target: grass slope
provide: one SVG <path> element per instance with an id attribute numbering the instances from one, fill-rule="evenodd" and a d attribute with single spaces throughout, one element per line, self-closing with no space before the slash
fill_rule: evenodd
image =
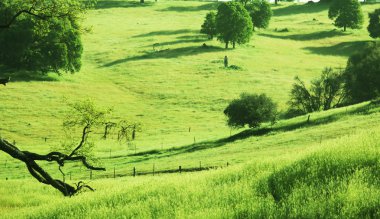
<path id="1" fill-rule="evenodd" d="M 17 81 L 1 88 L 0 107 L 2 117 L 1 137 L 16 141 L 21 148 L 41 152 L 60 145 L 63 139 L 61 125 L 67 102 L 89 97 L 102 106 L 114 106 L 116 117 L 140 121 L 143 125 L 143 131 L 136 141 L 136 156 L 134 146 L 99 140 L 96 154 L 108 171 L 94 174 L 95 180 L 90 184 L 99 190 L 94 193 L 86 193 L 69 199 L 63 198 L 55 191 L 36 182 L 30 178 L 23 165 L 0 152 L 0 217 L 11 218 L 29 217 L 33 218 L 134 217 L 197 217 L 201 218 L 248 217 L 379 217 L 379 190 L 378 171 L 380 106 L 378 102 L 369 102 L 349 107 L 312 114 L 310 123 L 306 123 L 307 117 L 298 117 L 256 130 L 234 130 L 231 137 L 222 113 L 225 106 L 242 92 L 265 92 L 279 102 L 280 108 L 284 110 L 294 75 L 298 75 L 306 81 L 318 76 L 325 66 L 344 67 L 348 56 L 370 39 L 365 29 L 343 32 L 334 29 L 327 17 L 327 7 L 323 5 L 282 4 L 274 7 L 274 16 L 269 29 L 256 31 L 250 44 L 226 51 L 218 41 L 209 41 L 198 33 L 205 14 L 216 7 L 214 2 L 169 1 L 149 2 L 143 6 L 137 3 L 121 1 L 100 1 L 97 9 L 88 13 L 83 23 L 93 31 L 83 36 L 85 51 L 82 71 L 74 75 L 54 76 L 35 78 L 16 75 Z M 104 179 L 113 175 L 113 167 L 119 175 L 130 174 L 134 165 L 140 171 L 150 171 L 154 163 L 156 170 L 199 166 L 200 160 L 203 166 L 232 164 L 227 168 L 196 173 Z M 76 166 L 67 166 L 64 170 L 72 172 L 73 182 L 82 179 L 88 181 L 89 173 Z M 229 55 L 230 63 L 240 66 L 243 70 L 235 71 L 222 68 L 223 55 Z M 363 5 L 364 13 L 373 10 L 379 5 Z M 154 43 L 159 43 L 158 51 L 153 50 Z M 46 164 L 47 169 L 56 171 L 55 167 Z M 210 48 L 200 48 L 204 41 Z M 287 27 L 289 32 L 276 32 Z"/>

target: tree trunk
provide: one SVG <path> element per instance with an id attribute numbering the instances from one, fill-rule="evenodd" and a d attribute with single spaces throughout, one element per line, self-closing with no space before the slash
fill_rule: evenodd
<path id="1" fill-rule="evenodd" d="M 144 3 L 144 0 L 140 0 L 140 3 Z"/>
<path id="2" fill-rule="evenodd" d="M 235 49 L 235 42 L 233 42 L 233 49 Z"/>
<path id="3" fill-rule="evenodd" d="M 275 0 L 275 5 L 279 4 L 278 3 L 278 0 Z"/>
<path id="4" fill-rule="evenodd" d="M 345 33 L 346 29 L 346 25 L 344 25 L 344 30 L 343 30 Z"/>
<path id="5" fill-rule="evenodd" d="M 16 159 L 24 162 L 30 174 L 36 179 L 40 182 L 45 184 L 50 185 L 61 192 L 65 196 L 70 196 L 74 195 L 79 192 L 83 188 L 87 188 L 93 191 L 93 189 L 87 185 L 80 181 L 76 184 L 76 188 L 68 184 L 63 181 L 57 179 L 53 179 L 43 168 L 38 165 L 35 161 L 40 161 L 57 162 L 60 168 L 63 166 L 65 161 L 81 161 L 88 169 L 101 170 L 106 170 L 102 168 L 93 167 L 86 162 L 86 157 L 80 156 L 70 156 L 63 154 L 59 152 L 51 152 L 46 155 L 42 155 L 27 151 L 22 151 L 4 139 L 0 139 L 0 150 L 6 153 Z"/>
<path id="6" fill-rule="evenodd" d="M 229 41 L 226 41 L 225 44 L 225 49 L 228 49 Z"/>

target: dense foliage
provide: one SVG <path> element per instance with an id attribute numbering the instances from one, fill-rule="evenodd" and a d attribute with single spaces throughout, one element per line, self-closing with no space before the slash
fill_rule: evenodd
<path id="1" fill-rule="evenodd" d="M 241 3 L 237 2 L 226 2 L 228 3 L 223 3 L 219 5 L 218 10 L 216 17 L 216 29 L 218 33 L 218 39 L 225 43 L 225 47 L 228 48 L 229 42 L 232 42 L 234 48 L 236 43 L 241 44 L 248 43 L 252 35 L 253 25 L 250 17 L 248 12 Z"/>
<path id="2" fill-rule="evenodd" d="M 265 0 L 255 0 L 250 3 L 251 4 L 246 5 L 246 9 L 247 9 L 251 17 L 253 25 L 253 30 L 256 26 L 256 28 L 267 28 L 268 26 L 273 13 L 271 8 L 269 2 Z"/>
<path id="3" fill-rule="evenodd" d="M 363 15 L 360 4 L 357 0 L 334 0 L 331 5 L 328 12 L 328 16 L 329 18 L 334 20 L 334 25 L 338 27 L 343 27 L 346 32 L 346 28 L 359 29 L 362 27 L 363 21 Z"/>
<path id="4" fill-rule="evenodd" d="M 298 77 L 295 78 L 296 81 L 291 89 L 289 105 L 291 109 L 290 111 L 294 111 L 297 110 L 306 113 L 323 110 L 327 110 L 335 107 L 339 105 L 342 101 L 344 96 L 343 91 L 343 81 L 342 74 L 333 70 L 332 68 L 325 68 L 322 73 L 320 77 L 312 81 L 311 82 L 311 87 L 308 89 L 303 81 Z"/>
<path id="5" fill-rule="evenodd" d="M 345 81 L 345 90 L 351 102 L 355 103 L 372 99 L 380 96 L 380 45 L 375 43 L 367 45 L 362 51 L 351 56 L 348 61 L 345 71 L 344 75 Z"/>
<path id="6" fill-rule="evenodd" d="M 228 125 L 231 127 L 243 127 L 247 124 L 250 128 L 255 127 L 259 127 L 261 123 L 266 122 L 274 122 L 276 117 L 277 112 L 277 108 L 275 103 L 268 97 L 264 94 L 250 94 L 244 93 L 240 95 L 240 99 L 236 99 L 231 102 L 224 111 L 224 113 L 228 118 Z"/>
<path id="7" fill-rule="evenodd" d="M 371 37 L 374 38 L 379 38 L 380 36 L 380 9 L 376 9 L 371 13 L 369 13 L 369 26 L 367 28 L 369 32 Z"/>
<path id="8" fill-rule="evenodd" d="M 216 29 L 216 13 L 214 12 L 210 12 L 206 14 L 205 20 L 201 27 L 201 33 L 207 34 L 209 39 L 213 39 L 213 37 L 217 34 Z"/>
<path id="9" fill-rule="evenodd" d="M 46 0 L 40 1 L 20 1 L 0 0 L 0 64 L 13 68 L 45 73 L 49 71 L 53 71 L 59 73 L 61 70 L 67 72 L 75 72 L 80 70 L 81 64 L 81 57 L 83 48 L 80 36 L 80 28 L 78 22 L 79 16 L 96 1 L 92 0 L 81 1 L 77 0 L 62 1 L 64 0 L 50 1 Z"/>
<path id="10" fill-rule="evenodd" d="M 0 31 L 0 63 L 12 68 L 34 71 L 46 72 L 51 71 L 58 72 L 62 70 L 66 72 L 75 72 L 80 70 L 81 66 L 81 58 L 83 49 L 78 26 L 67 18 L 63 19 L 51 19 L 48 21 L 43 21 L 30 17 L 26 17 L 18 21 L 10 28 L 5 30 Z"/>

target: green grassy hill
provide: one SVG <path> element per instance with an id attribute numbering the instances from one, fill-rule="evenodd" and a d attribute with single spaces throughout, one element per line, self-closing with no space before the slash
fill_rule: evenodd
<path id="1" fill-rule="evenodd" d="M 176 1 L 147 2 L 143 5 L 129 1 L 101 1 L 96 9 L 89 12 L 83 22 L 90 31 L 83 36 L 84 46 L 83 69 L 74 75 L 31 77 L 13 73 L 14 80 L 5 87 L 0 87 L 1 137 L 14 141 L 22 149 L 45 153 L 63 142 L 62 118 L 67 110 L 67 102 L 91 98 L 100 106 L 114 108 L 114 118 L 124 118 L 142 123 L 143 129 L 132 146 L 103 140 L 97 142 L 96 155 L 108 171 L 94 174 L 91 184 L 98 190 L 94 193 L 87 193 L 71 198 L 64 198 L 55 191 L 36 182 L 29 175 L 23 165 L 0 152 L 0 217 L 64 218 L 73 217 L 174 217 L 218 218 L 223 217 L 330 217 L 337 214 L 343 217 L 379 216 L 379 151 L 379 135 L 380 107 L 378 102 L 369 102 L 349 107 L 312 114 L 310 122 L 306 124 L 307 116 L 280 121 L 274 126 L 265 125 L 259 130 L 230 130 L 226 125 L 223 109 L 242 92 L 265 92 L 279 103 L 279 108 L 285 110 L 291 86 L 296 75 L 307 81 L 318 76 L 324 67 L 345 67 L 348 56 L 355 52 L 370 39 L 365 29 L 344 32 L 335 29 L 327 17 L 327 5 L 283 3 L 273 7 L 274 16 L 268 29 L 256 31 L 250 43 L 233 49 L 225 50 L 222 43 L 208 40 L 198 32 L 206 13 L 218 7 L 216 2 Z M 172 169 L 200 167 L 205 166 L 224 166 L 216 170 L 189 173 L 131 177 L 112 179 L 114 167 L 118 176 L 130 174 L 134 166 L 139 172 L 152 170 L 154 164 L 156 171 Z M 67 166 L 64 170 L 72 173 L 73 182 L 81 179 L 88 181 L 89 173 L 76 166 Z M 226 54 L 231 62 L 242 70 L 224 70 L 222 60 Z M 363 5 L 364 13 L 375 10 L 380 4 Z M 204 42 L 208 45 L 207 49 L 201 47 Z M 56 167 L 47 165 L 49 171 Z M 280 32 L 287 27 L 288 32 Z"/>

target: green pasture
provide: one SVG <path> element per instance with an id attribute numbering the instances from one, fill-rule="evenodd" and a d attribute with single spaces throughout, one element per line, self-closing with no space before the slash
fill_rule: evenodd
<path id="1" fill-rule="evenodd" d="M 368 19 L 366 15 L 364 29 L 343 31 L 333 26 L 327 15 L 328 5 L 284 3 L 272 7 L 274 15 L 267 30 L 256 30 L 249 44 L 226 50 L 216 39 L 210 41 L 198 32 L 207 12 L 217 8 L 217 2 L 195 1 L 147 1 L 143 6 L 137 2 L 118 0 L 100 0 L 95 10 L 89 11 L 83 19 L 84 36 L 83 70 L 74 74 L 35 76 L 19 72 L 0 72 L 1 76 L 11 74 L 12 82 L 0 88 L 1 137 L 15 143 L 21 149 L 44 153 L 60 146 L 65 139 L 62 123 L 68 109 L 68 103 L 90 98 L 99 106 L 114 109 L 111 117 L 142 123 L 142 131 L 132 143 L 119 143 L 113 139 L 97 141 L 95 151 L 96 163 L 106 167 L 107 172 L 93 172 L 93 179 L 89 180 L 90 173 L 77 165 L 64 166 L 67 181 L 70 172 L 73 183 L 82 180 L 90 183 L 98 191 L 84 193 L 71 198 L 64 198 L 55 190 L 39 183 L 31 177 L 22 163 L 11 159 L 8 155 L 0 152 L 0 218 L 230 218 L 337 217 L 380 217 L 379 141 L 380 104 L 376 101 L 311 114 L 309 123 L 306 116 L 280 121 L 274 125 L 265 124 L 259 129 L 229 130 L 223 111 L 229 102 L 243 92 L 265 93 L 276 101 L 280 110 L 285 111 L 291 87 L 296 75 L 307 82 L 320 75 L 324 67 L 344 68 L 348 57 L 371 39 L 366 30 Z M 132 173 L 133 166 L 140 172 L 155 171 L 193 167 L 219 166 L 211 171 L 121 177 Z M 230 63 L 243 69 L 237 70 L 223 68 L 223 58 L 226 54 Z M 362 9 L 365 14 L 379 8 L 380 4 L 365 4 Z M 54 164 L 45 164 L 46 168 L 56 177 L 61 177 Z M 118 178 L 113 179 L 114 169 Z"/>

